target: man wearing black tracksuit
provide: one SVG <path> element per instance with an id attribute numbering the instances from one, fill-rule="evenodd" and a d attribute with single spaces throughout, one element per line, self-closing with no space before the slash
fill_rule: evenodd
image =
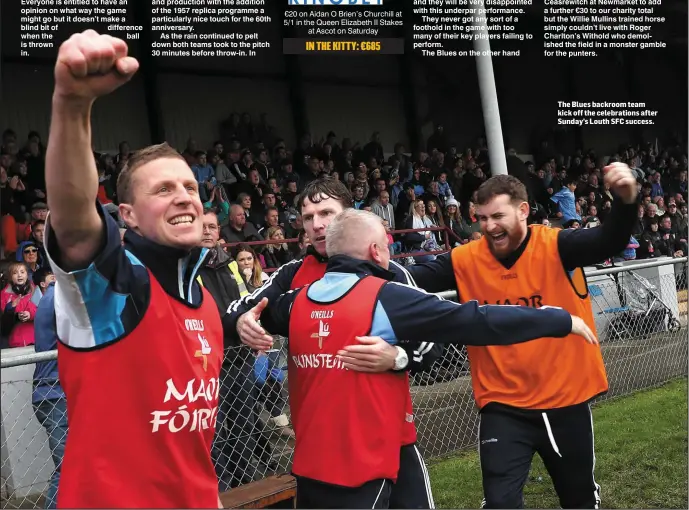
<path id="1" fill-rule="evenodd" d="M 232 304 L 223 318 L 224 331 L 239 335 L 236 331 L 239 318 L 254 307 L 264 298 L 268 299 L 268 306 L 284 293 L 315 281 L 324 275 L 328 259 L 321 252 L 325 253 L 324 243 L 318 244 L 318 236 L 325 231 L 324 225 L 333 217 L 344 209 L 352 206 L 353 200 L 349 191 L 341 182 L 328 179 L 317 179 L 306 186 L 300 198 L 300 207 L 304 216 L 304 227 L 312 242 L 321 249 L 310 246 L 304 258 L 287 263 L 274 272 L 266 283 L 252 294 Z M 393 488 L 390 501 L 391 508 L 434 508 L 434 504 L 427 470 L 421 454 L 416 445 L 416 437 L 407 437 L 408 444 L 401 445 L 400 456 L 400 469 L 397 483 Z M 443 347 L 430 342 L 400 345 L 406 353 L 403 364 L 399 367 L 401 371 L 407 370 L 411 374 L 429 369 L 443 353 Z M 391 260 L 390 269 L 395 275 L 395 281 L 416 287 L 416 283 L 407 269 Z M 309 216 L 317 216 L 320 223 L 316 230 L 312 226 L 314 220 Z M 305 201 L 318 211 L 312 214 L 304 205 Z M 413 420 L 411 413 L 408 420 Z"/>

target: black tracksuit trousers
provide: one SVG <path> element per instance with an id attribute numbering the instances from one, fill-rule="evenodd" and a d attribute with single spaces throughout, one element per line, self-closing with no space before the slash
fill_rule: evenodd
<path id="1" fill-rule="evenodd" d="M 523 508 L 523 489 L 529 474 L 534 453 L 540 454 L 552 480 L 562 508 L 570 509 L 585 508 L 600 508 L 600 488 L 594 480 L 595 461 L 593 423 L 589 403 L 551 410 L 523 410 L 491 402 L 481 410 L 479 430 L 479 449 L 484 491 L 483 508 Z"/>
<path id="2" fill-rule="evenodd" d="M 328 484 L 307 478 L 295 476 L 297 483 L 296 508 L 303 509 L 389 509 L 392 481 L 382 479 L 370 481 L 359 487 L 352 488 Z"/>

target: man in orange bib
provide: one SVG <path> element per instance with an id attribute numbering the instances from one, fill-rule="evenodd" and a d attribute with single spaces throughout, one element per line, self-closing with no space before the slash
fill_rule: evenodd
<path id="1" fill-rule="evenodd" d="M 563 508 L 597 508 L 600 502 L 600 488 L 594 480 L 595 453 L 590 401 L 607 391 L 608 384 L 600 348 L 575 339 L 565 342 L 551 338 L 542 338 L 526 344 L 482 347 L 467 345 L 475 399 L 480 411 L 480 456 L 485 498 L 484 506 L 488 508 L 519 508 L 523 506 L 523 489 L 534 453 L 539 452 L 551 477 Z M 616 197 L 610 214 L 603 226 L 584 230 L 559 230 L 540 225 L 527 226 L 529 211 L 527 192 L 523 184 L 513 176 L 494 176 L 480 187 L 477 200 L 478 216 L 484 236 L 481 240 L 461 246 L 429 263 L 411 266 L 410 271 L 415 279 L 425 281 L 424 289 L 430 292 L 448 291 L 448 282 L 455 281 L 460 304 L 475 300 L 482 304 L 502 304 L 532 307 L 557 306 L 583 318 L 594 332 L 595 325 L 583 267 L 596 264 L 622 251 L 628 242 L 635 221 L 637 188 L 635 179 L 626 164 L 614 163 L 605 168 L 605 180 Z"/>

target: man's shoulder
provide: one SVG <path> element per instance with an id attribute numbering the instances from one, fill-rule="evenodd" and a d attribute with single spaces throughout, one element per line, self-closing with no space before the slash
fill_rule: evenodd
<path id="1" fill-rule="evenodd" d="M 389 266 L 389 271 L 393 272 L 395 276 L 394 282 L 402 283 L 407 285 L 416 286 L 416 283 L 410 272 L 404 266 L 397 262 L 391 259 Z"/>

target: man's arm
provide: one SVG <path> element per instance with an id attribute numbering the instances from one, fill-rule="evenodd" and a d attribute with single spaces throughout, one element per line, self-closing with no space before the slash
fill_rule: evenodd
<path id="1" fill-rule="evenodd" d="M 422 342 L 406 342 L 399 345 L 406 351 L 409 362 L 406 368 L 412 375 L 430 370 L 434 363 L 444 354 L 444 346 L 440 344 L 436 344 L 428 341 Z M 403 266 L 391 260 L 389 270 L 395 273 L 395 281 L 417 288 L 417 284 L 411 273 Z M 372 331 L 370 336 L 377 336 L 376 332 Z"/>
<path id="2" fill-rule="evenodd" d="M 603 169 L 605 173 L 605 182 L 616 197 L 614 201 L 610 216 L 602 226 L 591 229 L 584 229 L 576 232 L 569 230 L 560 232 L 558 236 L 558 248 L 564 268 L 569 271 L 579 267 L 596 264 L 623 251 L 631 236 L 637 217 L 637 182 L 628 166 L 621 163 L 613 163 Z"/>
<path id="3" fill-rule="evenodd" d="M 515 344 L 543 337 L 565 337 L 573 331 L 574 320 L 567 311 L 557 308 L 544 308 L 538 309 L 520 306 L 480 305 L 475 301 L 459 304 L 444 300 L 434 295 L 406 286 L 391 282 L 385 284 L 379 295 L 379 299 L 374 317 L 374 324 L 382 325 L 387 323 L 387 333 L 381 326 L 377 329 L 388 342 L 395 343 L 400 340 L 421 341 L 430 337 L 437 343 L 453 343 L 479 346 Z"/>
<path id="4" fill-rule="evenodd" d="M 93 102 L 99 97 L 110 93 L 131 79 L 138 68 L 137 60 L 127 56 L 127 46 L 124 41 L 105 35 L 99 35 L 92 29 L 80 34 L 75 34 L 60 47 L 55 68 L 55 87 L 52 100 L 51 124 L 46 159 L 46 188 L 50 213 L 50 221 L 60 253 L 60 264 L 67 270 L 85 268 L 92 262 L 103 245 L 103 233 L 102 222 L 95 207 L 98 187 L 98 175 L 92 151 L 90 118 Z"/>
<path id="5" fill-rule="evenodd" d="M 257 307 L 252 310 L 252 313 L 260 314 L 261 325 L 272 334 L 288 337 L 289 333 L 289 323 L 292 306 L 297 296 L 301 289 L 296 290 L 291 290 L 284 294 L 274 299 L 272 303 L 261 301 Z M 265 303 L 265 306 L 260 304 Z"/>
<path id="6" fill-rule="evenodd" d="M 451 252 L 439 255 L 432 261 L 419 264 L 414 264 L 407 269 L 416 283 L 416 286 L 428 292 L 435 293 L 450 290 L 456 290 L 456 284 L 454 272 L 451 259 Z"/>
<path id="7" fill-rule="evenodd" d="M 622 252 L 626 247 L 632 235 L 637 216 L 637 206 L 633 204 L 626 204 L 616 200 L 613 204 L 610 214 L 604 223 L 600 226 L 588 229 L 562 230 L 558 235 L 558 250 L 564 268 L 569 271 L 579 267 L 591 266 L 599 263 Z"/>
<path id="8" fill-rule="evenodd" d="M 50 265 L 56 278 L 54 297 L 56 320 L 58 336 L 62 342 L 76 349 L 102 346 L 117 340 L 128 334 L 137 326 L 147 309 L 150 297 L 150 284 L 147 270 L 138 260 L 129 257 L 121 244 L 119 227 L 112 217 L 99 205 L 94 205 L 100 226 L 99 227 L 104 243 L 92 262 L 84 269 L 69 271 L 62 267 L 60 263 L 62 252 L 56 241 L 49 215 L 45 235 L 45 246 Z"/>

